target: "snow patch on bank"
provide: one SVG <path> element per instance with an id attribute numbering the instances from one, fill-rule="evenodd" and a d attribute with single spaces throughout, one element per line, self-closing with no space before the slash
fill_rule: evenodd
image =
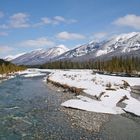
<path id="1" fill-rule="evenodd" d="M 92 96 L 100 97 L 100 99 L 98 100 L 94 100 L 87 97 L 82 96 L 80 97 L 76 97 L 79 99 L 73 99 L 62 103 L 62 106 L 76 108 L 78 109 L 90 111 L 103 113 L 116 114 L 124 113 L 124 111 L 126 111 L 134 114 L 140 116 L 140 101 L 130 96 L 130 87 L 124 88 L 122 88 L 124 81 L 128 83 L 129 83 L 130 86 L 139 85 L 140 85 L 140 78 L 126 77 L 113 76 L 97 74 L 93 74 L 91 70 L 66 70 L 68 71 L 61 70 L 57 70 L 49 75 L 49 79 L 52 81 L 57 82 L 61 84 L 65 84 L 71 87 L 82 88 L 84 92 L 84 93 L 89 94 Z M 128 99 L 121 101 L 127 105 L 124 108 L 118 107 L 117 104 L 125 95 Z M 111 86 L 109 90 L 108 89 L 108 85 L 110 85 Z"/>
<path id="2" fill-rule="evenodd" d="M 17 74 L 22 75 L 24 77 L 28 78 L 33 77 L 44 76 L 47 74 L 45 72 L 47 71 L 43 72 L 41 70 L 37 69 L 27 69 L 27 70 L 19 72 L 17 72 Z"/>

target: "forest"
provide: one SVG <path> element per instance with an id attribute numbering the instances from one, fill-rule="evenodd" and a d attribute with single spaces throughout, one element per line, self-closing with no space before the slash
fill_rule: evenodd
<path id="1" fill-rule="evenodd" d="M 10 63 L 12 62 L 5 61 L 2 59 L 0 59 L 0 74 L 7 74 L 18 71 L 23 70 L 27 69 L 26 68 L 25 66 L 18 66 L 14 64 Z"/>
<path id="2" fill-rule="evenodd" d="M 120 57 L 112 57 L 112 59 L 104 61 L 105 60 L 95 60 L 97 61 L 91 60 L 87 62 L 78 62 L 66 61 L 62 61 L 50 62 L 43 65 L 39 68 L 52 69 L 96 69 L 98 71 L 103 72 L 116 73 L 120 73 L 133 74 L 137 74 L 140 70 L 140 58 L 138 57 L 124 57 L 126 58 Z"/>

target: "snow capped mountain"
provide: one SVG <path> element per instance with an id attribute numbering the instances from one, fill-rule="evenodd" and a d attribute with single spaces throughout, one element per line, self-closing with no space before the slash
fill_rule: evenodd
<path id="1" fill-rule="evenodd" d="M 119 54 L 128 53 L 132 51 L 135 51 L 140 49 L 140 33 L 136 32 L 131 32 L 133 33 L 123 34 L 122 34 L 118 36 L 112 38 L 107 41 L 96 51 L 95 56 L 96 57 L 107 54 L 114 52 L 119 53 L 117 52 L 121 53 Z"/>
<path id="2" fill-rule="evenodd" d="M 68 59 L 74 58 L 77 57 L 83 56 L 90 53 L 91 52 L 93 52 L 97 50 L 101 44 L 101 43 L 94 42 L 90 42 L 89 44 L 82 45 L 73 49 L 68 51 L 57 57 L 56 58 L 57 60 Z"/>
<path id="3" fill-rule="evenodd" d="M 100 58 L 104 59 L 108 59 L 114 56 L 118 56 L 131 54 L 132 55 L 136 55 L 137 51 L 140 51 L 140 33 L 138 32 L 131 32 L 133 33 L 123 34 L 119 35 L 104 41 L 100 42 L 91 42 L 87 44 L 81 46 L 68 51 L 69 52 L 66 52 L 56 58 L 58 60 L 62 59 L 66 60 L 77 61 L 82 61 L 92 59 Z"/>
<path id="4" fill-rule="evenodd" d="M 67 60 L 76 61 L 85 61 L 91 59 L 109 59 L 113 57 L 114 56 L 136 56 L 140 57 L 139 52 L 140 54 L 140 32 L 131 32 L 133 33 L 122 34 L 106 40 L 101 42 L 93 42 L 93 41 L 87 44 L 81 45 L 80 46 L 73 49 L 69 50 L 63 45 L 60 45 L 56 47 L 48 49 L 49 50 L 40 49 L 33 51 L 29 53 L 25 53 L 25 54 L 18 57 L 12 60 L 13 63 L 17 64 L 32 65 L 36 65 L 45 63 L 49 61 Z"/>
<path id="5" fill-rule="evenodd" d="M 13 63 L 21 65 L 23 64 L 26 65 L 35 65 L 42 64 L 54 58 L 55 57 L 56 57 L 67 51 L 68 51 L 68 47 L 67 49 L 64 45 L 59 45 L 59 46 L 52 48 L 47 49 L 49 50 L 42 49 L 38 49 L 34 51 L 27 53 L 26 53 L 23 55 L 22 55 L 19 57 L 11 61 L 13 62 Z"/>
<path id="6" fill-rule="evenodd" d="M 18 57 L 25 54 L 26 53 L 19 53 L 21 54 L 13 55 L 9 55 L 4 58 L 4 60 L 8 61 L 12 61 L 12 60 L 17 58 Z"/>

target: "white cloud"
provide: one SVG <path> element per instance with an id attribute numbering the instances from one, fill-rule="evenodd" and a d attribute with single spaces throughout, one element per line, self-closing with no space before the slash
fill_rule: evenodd
<path id="1" fill-rule="evenodd" d="M 26 47 L 45 47 L 46 46 L 51 47 L 55 45 L 56 44 L 52 41 L 45 37 L 41 37 L 33 40 L 26 40 L 18 44 L 21 46 Z"/>
<path id="2" fill-rule="evenodd" d="M 65 22 L 66 20 L 64 17 L 60 16 L 56 16 L 55 15 L 54 20 L 62 22 Z"/>
<path id="3" fill-rule="evenodd" d="M 74 40 L 85 39 L 86 37 L 84 35 L 76 33 L 71 33 L 64 31 L 65 32 L 61 32 L 56 35 L 56 36 L 58 39 L 67 40 Z"/>
<path id="4" fill-rule="evenodd" d="M 94 33 L 90 38 L 91 39 L 97 41 L 105 39 L 107 36 L 108 38 L 108 33 L 104 32 L 96 32 L 98 33 Z"/>
<path id="5" fill-rule="evenodd" d="M 64 23 L 68 24 L 77 22 L 77 20 L 73 19 L 67 19 L 61 16 L 56 16 L 52 18 L 45 17 L 41 18 L 41 23 L 37 25 L 49 24 L 53 24 L 53 25 L 57 24 Z"/>
<path id="6" fill-rule="evenodd" d="M 7 36 L 9 34 L 6 32 L 0 32 L 0 36 Z"/>
<path id="7" fill-rule="evenodd" d="M 0 13 L 0 18 L 4 17 L 4 14 L 1 10 Z"/>
<path id="8" fill-rule="evenodd" d="M 9 17 L 6 23 L 4 23 L 0 25 L 0 29 L 18 28 L 36 27 L 37 27 L 48 24 L 55 25 L 62 23 L 64 23 L 68 24 L 77 22 L 77 20 L 73 19 L 67 19 L 61 16 L 56 16 L 51 18 L 47 17 L 42 17 L 40 22 L 31 24 L 29 22 L 29 15 L 25 13 L 19 12 L 20 13 L 16 13 Z M 4 16 L 4 15 L 0 10 L 0 18 Z"/>
<path id="9" fill-rule="evenodd" d="M 29 21 L 28 17 L 30 16 L 24 13 L 17 13 L 13 15 L 10 17 L 9 24 L 9 26 L 13 28 L 25 28 L 30 26 L 28 22 Z"/>
<path id="10" fill-rule="evenodd" d="M 52 22 L 52 20 L 51 19 L 47 17 L 45 17 L 41 18 L 41 19 L 44 24 L 51 24 Z"/>
<path id="11" fill-rule="evenodd" d="M 5 53 L 9 52 L 13 50 L 14 49 L 6 45 L 0 45 L 0 53 Z"/>
<path id="12" fill-rule="evenodd" d="M 2 29 L 17 28 L 25 28 L 30 27 L 30 24 L 28 23 L 29 19 L 29 15 L 24 13 L 15 13 L 14 15 L 10 16 L 7 23 L 3 24 L 0 25 L 1 30 Z"/>
<path id="13" fill-rule="evenodd" d="M 131 27 L 136 29 L 140 29 L 140 16 L 135 15 L 133 14 L 129 14 L 131 15 L 127 15 L 123 17 L 121 17 L 114 21 L 113 24 L 120 26 L 124 26 Z"/>

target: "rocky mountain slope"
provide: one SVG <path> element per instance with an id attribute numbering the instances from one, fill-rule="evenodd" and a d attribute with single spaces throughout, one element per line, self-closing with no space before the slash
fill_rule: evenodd
<path id="1" fill-rule="evenodd" d="M 91 42 L 87 44 L 82 45 L 73 49 L 69 50 L 63 46 L 56 47 L 45 50 L 42 49 L 33 51 L 29 53 L 25 53 L 25 54 L 18 57 L 12 60 L 12 62 L 16 64 L 33 65 L 41 64 L 45 63 L 49 61 L 65 60 L 78 61 L 85 61 L 91 59 L 109 59 L 113 57 L 114 56 L 138 56 L 139 58 L 140 50 L 140 33 L 138 32 L 130 32 L 132 33 L 123 34 L 110 38 L 101 42 Z"/>
<path id="2" fill-rule="evenodd" d="M 56 47 L 47 49 L 48 50 L 43 49 L 39 49 L 28 53 L 24 53 L 26 54 L 20 56 L 13 60 L 12 61 L 13 63 L 23 65 L 21 64 L 26 65 L 35 65 L 42 64 L 48 61 L 49 61 L 67 51 L 68 51 L 68 48 L 65 47 L 61 45 L 61 46 Z"/>

